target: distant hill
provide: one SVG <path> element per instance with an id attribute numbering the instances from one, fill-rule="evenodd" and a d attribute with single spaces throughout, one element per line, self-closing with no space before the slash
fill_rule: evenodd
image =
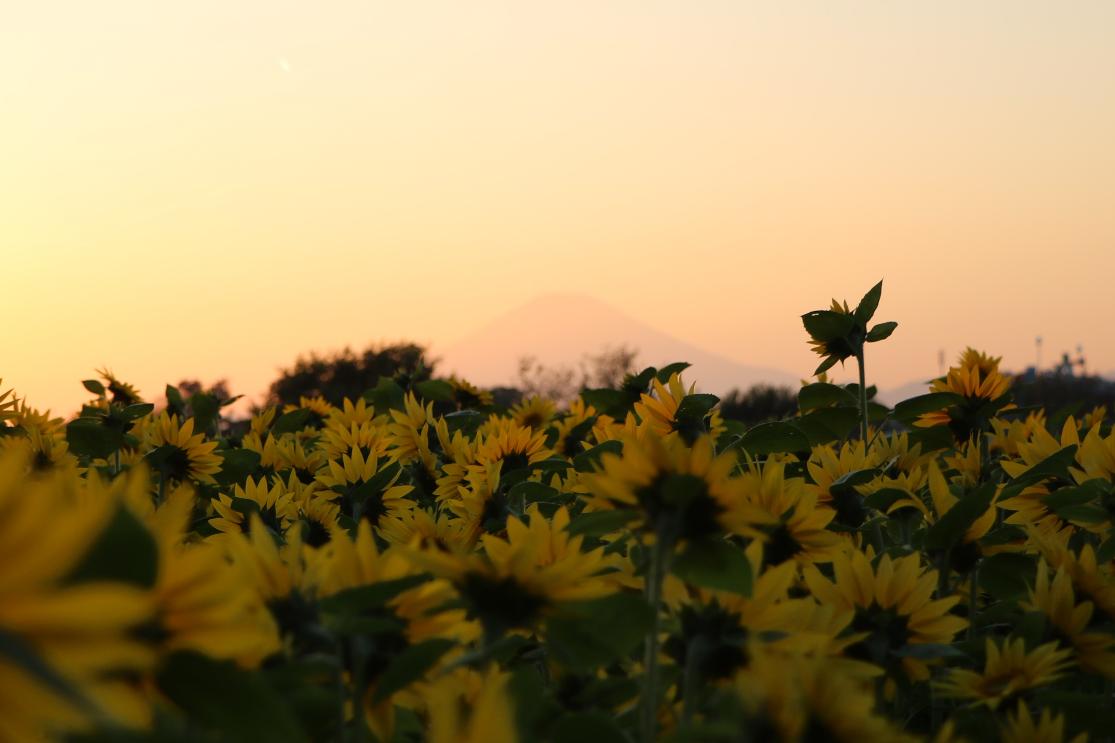
<path id="1" fill-rule="evenodd" d="M 512 385 L 516 380 L 520 357 L 530 355 L 546 366 L 577 366 L 584 355 L 623 345 L 638 351 L 637 364 L 642 367 L 680 361 L 690 362 L 693 366 L 683 375 L 687 382 L 696 382 L 701 390 L 721 395 L 733 388 L 747 388 L 757 383 L 785 384 L 797 389 L 800 377 L 778 369 L 747 365 L 700 348 L 654 328 L 593 297 L 579 294 L 547 294 L 539 297 L 505 314 L 451 346 L 432 349 L 439 359 L 439 371 L 457 373 L 482 386 Z"/>

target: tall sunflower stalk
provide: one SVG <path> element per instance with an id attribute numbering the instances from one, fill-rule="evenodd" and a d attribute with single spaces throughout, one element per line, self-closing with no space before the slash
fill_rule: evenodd
<path id="1" fill-rule="evenodd" d="M 858 367 L 858 403 L 860 418 L 860 437 L 866 444 L 868 440 L 869 423 L 864 352 L 866 344 L 880 341 L 889 337 L 897 326 L 896 322 L 890 321 L 879 323 L 868 329 L 868 322 L 873 318 L 881 298 L 882 286 L 881 280 L 866 293 L 855 309 L 851 310 L 847 303 L 833 299 L 829 309 L 812 311 L 802 315 L 803 324 L 810 337 L 810 344 L 816 353 L 824 358 L 813 374 L 820 375 L 839 362 L 854 356 Z"/>

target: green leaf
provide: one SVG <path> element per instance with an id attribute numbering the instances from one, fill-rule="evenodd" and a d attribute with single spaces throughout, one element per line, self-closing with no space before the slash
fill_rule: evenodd
<path id="1" fill-rule="evenodd" d="M 397 579 L 379 582 L 347 589 L 319 600 L 318 605 L 322 612 L 360 614 L 383 606 L 400 594 L 429 580 L 431 576 L 425 572 Z"/>
<path id="2" fill-rule="evenodd" d="M 745 434 L 732 444 L 732 448 L 738 448 L 753 457 L 758 457 L 773 453 L 807 451 L 810 447 L 810 440 L 794 423 L 777 421 L 760 424 L 748 430 Z"/>
<path id="3" fill-rule="evenodd" d="M 158 574 L 158 547 L 154 538 L 143 523 L 125 506 L 121 503 L 107 525 L 66 578 L 68 584 L 103 581 L 120 582 L 144 588 L 154 587 Z"/>
<path id="4" fill-rule="evenodd" d="M 154 410 L 154 405 L 150 403 L 136 403 L 127 406 L 122 410 L 120 414 L 123 419 L 127 421 L 131 421 L 136 420 L 150 413 Z"/>
<path id="5" fill-rule="evenodd" d="M 509 501 L 518 501 L 527 506 L 533 503 L 542 502 L 556 502 L 561 501 L 561 493 L 555 489 L 540 482 L 524 481 L 513 486 L 508 492 L 507 497 Z"/>
<path id="6" fill-rule="evenodd" d="M 852 315 L 826 310 L 820 310 L 807 313 L 801 316 L 804 327 L 814 340 L 826 342 L 846 337 L 854 328 L 855 321 Z"/>
<path id="7" fill-rule="evenodd" d="M 560 718 L 554 726 L 549 739 L 553 743 L 628 743 L 628 739 L 613 717 L 599 710 L 590 710 L 570 713 Z"/>
<path id="8" fill-rule="evenodd" d="M 871 343 L 881 341 L 889 337 L 898 326 L 898 322 L 888 321 L 873 326 L 866 336 L 866 341 Z"/>
<path id="9" fill-rule="evenodd" d="M 687 362 L 674 362 L 663 367 L 656 372 L 655 377 L 661 383 L 666 384 L 672 375 L 680 373 L 692 365 Z"/>
<path id="10" fill-rule="evenodd" d="M 84 387 L 90 392 L 99 396 L 104 396 L 106 393 L 106 389 L 100 381 L 95 379 L 81 381 Z"/>
<path id="11" fill-rule="evenodd" d="M 749 560 L 741 549 L 726 540 L 714 538 L 690 542 L 685 549 L 674 559 L 671 572 L 689 584 L 712 589 L 727 591 L 747 596 L 752 592 L 752 572 Z"/>
<path id="12" fill-rule="evenodd" d="M 449 639 L 434 638 L 408 647 L 393 658 L 378 680 L 373 698 L 373 704 L 387 699 L 394 693 L 419 680 L 450 650 L 456 646 L 456 642 Z"/>
<path id="13" fill-rule="evenodd" d="M 927 550 L 947 550 L 960 540 L 969 527 L 990 508 L 996 488 L 994 483 L 987 483 L 976 490 L 960 498 L 955 505 L 928 528 L 926 533 L 925 546 Z"/>
<path id="14" fill-rule="evenodd" d="M 896 488 L 883 488 L 863 497 L 865 498 L 863 502 L 866 507 L 874 509 L 884 513 L 897 501 L 906 498 L 912 498 L 911 494 L 903 490 Z"/>
<path id="15" fill-rule="evenodd" d="M 719 401 L 717 396 L 709 394 L 688 394 L 681 400 L 675 413 L 675 420 L 701 420 L 708 415 Z"/>
<path id="16" fill-rule="evenodd" d="M 1069 468 L 1075 464 L 1077 445 L 1071 445 L 1063 448 L 1034 465 L 1010 481 L 1005 487 L 1002 495 L 1003 499 L 1011 497 L 1029 486 L 1051 478 L 1069 479 Z"/>
<path id="17" fill-rule="evenodd" d="M 995 598 L 1005 601 L 1014 601 L 1025 597 L 1035 576 L 1037 561 L 1036 556 L 1020 553 L 1002 552 L 984 558 L 979 568 L 978 579 L 980 586 Z"/>
<path id="18" fill-rule="evenodd" d="M 247 449 L 227 449 L 216 452 L 224 458 L 219 472 L 214 475 L 214 479 L 222 486 L 230 486 L 244 483 L 246 479 L 256 471 L 261 461 L 261 457 L 257 452 Z"/>
<path id="19" fill-rule="evenodd" d="M 575 671 L 588 671 L 628 655 L 640 645 L 653 620 L 653 613 L 642 596 L 632 593 L 618 593 L 597 600 L 567 604 L 560 608 L 547 622 L 547 645 L 554 659 L 565 667 Z"/>
<path id="20" fill-rule="evenodd" d="M 572 536 L 582 535 L 595 537 L 612 533 L 621 530 L 630 522 L 636 519 L 638 515 L 634 510 L 604 510 L 583 513 L 572 519 L 566 531 Z"/>
<path id="21" fill-rule="evenodd" d="M 69 450 L 77 456 L 98 459 L 106 459 L 124 445 L 124 436 L 122 431 L 111 429 L 103 425 L 99 419 L 91 418 L 77 418 L 67 425 L 66 434 Z"/>
<path id="22" fill-rule="evenodd" d="M 191 397 L 189 403 L 193 415 L 195 432 L 206 432 L 210 430 L 217 418 L 220 408 L 220 403 L 214 396 L 199 392 Z"/>
<path id="23" fill-rule="evenodd" d="M 838 385 L 827 383 L 814 383 L 803 386 L 798 393 L 798 402 L 799 408 L 803 413 L 818 408 L 839 405 L 854 406 L 858 404 L 856 396 L 845 388 Z"/>
<path id="24" fill-rule="evenodd" d="M 386 414 L 391 410 L 402 410 L 405 406 L 405 392 L 399 384 L 392 378 L 383 376 L 379 378 L 376 387 L 364 393 L 365 399 L 372 403 L 376 413 L 380 415 Z"/>
<path id="25" fill-rule="evenodd" d="M 947 392 L 932 392 L 913 397 L 896 404 L 894 408 L 895 417 L 905 422 L 910 422 L 924 414 L 939 411 L 954 405 L 963 404 L 964 398 L 960 395 Z"/>
<path id="26" fill-rule="evenodd" d="M 305 743 L 308 739 L 286 702 L 267 682 L 263 674 L 244 670 L 231 661 L 218 661 L 193 651 L 180 651 L 165 660 L 157 678 L 157 687 L 191 719 L 203 727 L 221 734 L 223 740 L 251 743 L 263 740 L 273 743 Z"/>
<path id="27" fill-rule="evenodd" d="M 856 407 L 841 406 L 816 409 L 794 420 L 793 424 L 807 437 L 810 445 L 815 446 L 846 438 L 858 425 L 861 415 Z"/>
<path id="28" fill-rule="evenodd" d="M 591 448 L 573 457 L 573 465 L 575 470 L 579 472 L 592 472 L 598 467 L 604 454 L 612 454 L 618 456 L 622 454 L 623 445 L 621 441 L 612 439 Z"/>
<path id="29" fill-rule="evenodd" d="M 841 358 L 837 355 L 829 355 L 820 363 L 813 373 L 813 376 L 818 376 L 830 369 L 837 363 L 841 361 Z"/>
<path id="30" fill-rule="evenodd" d="M 859 325 L 864 326 L 871 320 L 875 313 L 880 302 L 883 283 L 881 279 L 877 284 L 870 289 L 864 296 L 859 303 L 853 313 L 855 320 Z"/>
<path id="31" fill-rule="evenodd" d="M 586 389 L 581 391 L 581 397 L 586 405 L 591 405 L 597 412 L 612 415 L 620 418 L 638 398 L 638 393 L 634 393 L 634 399 L 625 391 L 606 388 Z"/>
<path id="32" fill-rule="evenodd" d="M 289 433 L 294 433 L 304 428 L 309 422 L 313 412 L 307 408 L 298 408 L 279 416 L 272 425 L 272 433 L 277 436 Z"/>
<path id="33" fill-rule="evenodd" d="M 441 402 L 452 402 L 454 398 L 454 391 L 452 385 L 445 381 L 432 379 L 418 382 L 413 386 L 418 396 L 428 401 Z"/>

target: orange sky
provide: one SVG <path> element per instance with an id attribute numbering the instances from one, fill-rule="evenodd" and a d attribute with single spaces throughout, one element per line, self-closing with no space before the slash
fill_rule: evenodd
<path id="1" fill-rule="evenodd" d="M 870 360 L 873 379 L 891 387 L 935 372 L 938 348 L 953 356 L 966 344 L 985 347 L 1016 368 L 1033 361 L 1035 334 L 1044 335 L 1047 360 L 1082 343 L 1092 368 L 1115 370 L 1109 286 L 1115 273 L 1115 3 L 1003 1 L 875 4 L 702 2 L 402 3 L 202 2 L 23 3 L 5 10 L 0 27 L 0 263 L 0 377 L 37 405 L 68 413 L 85 396 L 78 381 L 105 363 L 155 397 L 167 380 L 230 377 L 235 390 L 256 395 L 300 351 L 408 337 L 442 347 L 539 293 L 574 290 L 598 296 L 653 326 L 741 361 L 806 374 L 814 365 L 797 316 L 838 294 L 854 300 L 880 276 L 888 281 L 880 314 L 901 326 Z"/>

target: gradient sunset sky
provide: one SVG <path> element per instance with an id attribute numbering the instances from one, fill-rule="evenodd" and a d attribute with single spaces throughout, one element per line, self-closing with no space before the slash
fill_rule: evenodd
<path id="1" fill-rule="evenodd" d="M 1115 371 L 1111 294 L 1115 275 L 1115 2 L 750 3 L 744 2 L 111 2 L 15 3 L 0 13 L 0 377 L 34 405 L 69 414 L 86 395 L 78 382 L 105 364 L 155 398 L 168 380 L 229 377 L 234 391 L 256 396 L 298 352 L 406 338 L 442 348 L 538 294 L 573 291 L 593 295 L 668 333 L 746 363 L 807 375 L 815 365 L 798 317 L 837 296 L 854 301 L 881 276 L 887 282 L 879 318 L 899 320 L 900 328 L 869 360 L 872 379 L 890 387 L 936 374 L 939 348 L 951 359 L 969 343 L 1004 357 L 1008 369 L 1033 363 L 1035 335 L 1043 335 L 1046 361 L 1082 343 L 1091 369 Z"/>

